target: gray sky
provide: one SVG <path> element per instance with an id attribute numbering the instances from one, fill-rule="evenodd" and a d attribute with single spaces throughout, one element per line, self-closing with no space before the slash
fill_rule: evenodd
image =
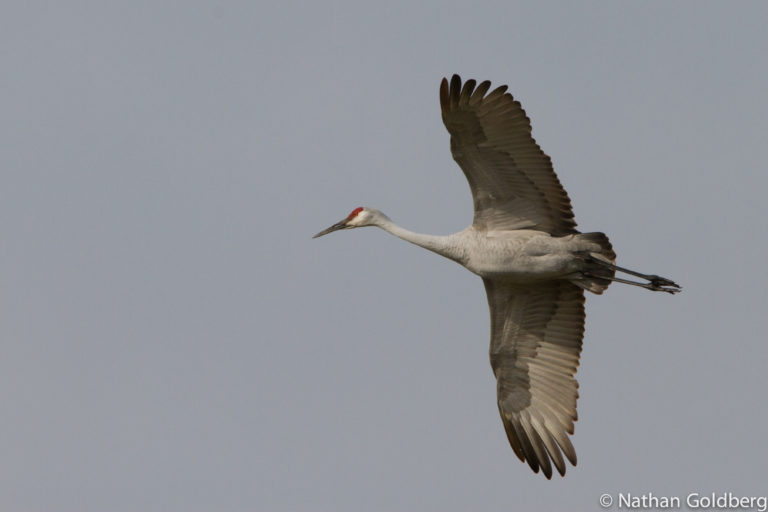
<path id="1" fill-rule="evenodd" d="M 0 22 L 0 406 L 0 510 L 19 511 L 223 511 L 598 510 L 599 494 L 625 492 L 686 496 L 690 492 L 764 495 L 768 459 L 766 402 L 768 349 L 762 323 L 768 310 L 766 174 L 768 131 L 766 2 L 640 2 L 499 2 L 41 2 L 5 2 Z M 575 443 L 580 465 L 549 482 L 515 459 L 499 420 L 487 351 L 490 324 L 481 280 L 455 264 L 373 229 L 309 238 L 360 205 L 374 206 L 412 230 L 446 234 L 471 222 L 471 201 L 465 179 L 451 158 L 438 107 L 439 80 L 453 73 L 508 86 L 533 120 L 534 136 L 548 154 L 571 197 L 581 230 L 609 233 L 622 265 L 675 278 L 686 289 L 676 297 L 620 286 L 588 299 Z"/>

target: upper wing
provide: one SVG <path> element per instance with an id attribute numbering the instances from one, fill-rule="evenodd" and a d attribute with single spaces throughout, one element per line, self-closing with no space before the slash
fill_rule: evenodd
<path id="1" fill-rule="evenodd" d="M 462 86 L 459 75 L 453 75 L 450 83 L 444 78 L 439 89 L 443 121 L 451 136 L 451 152 L 469 181 L 474 203 L 474 225 L 485 230 L 537 229 L 558 236 L 577 232 L 570 200 L 553 170 L 551 161 L 532 138 L 530 121 L 519 103 L 506 90 L 508 86 L 501 86 L 485 96 L 491 84 L 487 80 L 475 88 L 476 80 L 469 80 Z"/>
<path id="2" fill-rule="evenodd" d="M 514 285 L 496 280 L 484 279 L 491 315 L 491 333 L 490 360 L 497 382 L 498 406 L 509 441 L 517 456 L 536 472 L 541 468 L 547 478 L 551 478 L 552 472 L 551 460 L 561 475 L 565 475 L 565 465 L 562 453 L 575 466 L 576 454 L 567 434 L 573 434 L 577 413 L 578 384 L 574 377 L 578 366 L 584 328 L 584 291 L 567 281 L 553 281 L 529 287 Z"/>

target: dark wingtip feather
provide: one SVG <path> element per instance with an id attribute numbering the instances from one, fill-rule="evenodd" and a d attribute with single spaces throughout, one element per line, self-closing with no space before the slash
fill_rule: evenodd
<path id="1" fill-rule="evenodd" d="M 476 82 L 473 78 L 465 82 L 460 94 L 459 103 L 461 105 L 467 105 L 476 84 Z"/>
<path id="2" fill-rule="evenodd" d="M 563 458 L 562 454 L 556 445 L 556 441 L 552 437 L 551 433 L 547 431 L 541 438 L 545 445 L 554 465 L 561 476 L 565 476 L 566 470 L 565 460 Z"/>
<path id="3" fill-rule="evenodd" d="M 441 109 L 444 113 L 448 109 L 449 105 L 449 93 L 450 95 L 448 79 L 444 77 L 441 82 L 440 89 L 440 99 Z"/>
<path id="4" fill-rule="evenodd" d="M 480 83 L 476 88 L 469 101 L 470 105 L 474 105 L 482 100 L 486 92 L 490 89 L 491 85 L 491 81 L 487 80 Z"/>
<path id="5" fill-rule="evenodd" d="M 520 444 L 525 457 L 525 459 L 531 469 L 535 473 L 539 473 L 540 468 L 538 458 L 530 439 L 524 430 L 523 426 L 519 421 L 512 419 L 510 422 L 515 432 L 517 440 Z"/>
<path id="6" fill-rule="evenodd" d="M 461 88 L 461 77 L 457 74 L 453 74 L 450 84 L 450 104 L 452 108 L 458 106 L 459 95 Z"/>
<path id="7" fill-rule="evenodd" d="M 507 91 L 508 87 L 507 85 L 501 85 L 488 94 L 485 99 L 486 102 L 495 100 L 503 96 L 506 91 Z"/>

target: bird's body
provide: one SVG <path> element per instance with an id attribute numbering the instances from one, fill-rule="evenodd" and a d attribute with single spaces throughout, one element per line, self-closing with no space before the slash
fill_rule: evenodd
<path id="1" fill-rule="evenodd" d="M 672 293 L 681 290 L 674 282 L 658 276 L 638 273 L 615 265 L 616 254 L 604 233 L 580 233 L 576 228 L 569 198 L 552 169 L 551 161 L 531 137 L 530 122 L 521 107 L 502 86 L 487 94 L 491 82 L 461 81 L 455 74 L 450 83 L 444 79 L 440 91 L 443 120 L 451 136 L 451 151 L 467 177 L 473 197 L 475 213 L 472 225 L 456 234 L 439 236 L 415 233 L 399 226 L 377 209 L 358 207 L 344 219 L 314 236 L 318 237 L 336 230 L 375 225 L 400 238 L 455 261 L 484 279 L 491 317 L 490 361 L 497 381 L 497 404 L 512 450 L 536 472 L 540 469 L 550 479 L 553 465 L 564 476 L 566 459 L 576 465 L 576 454 L 567 434 L 573 434 L 579 386 L 574 377 L 578 366 L 584 328 L 584 290 L 600 294 L 614 281 Z M 619 271 L 646 279 L 646 284 L 614 276 Z"/>
<path id="2" fill-rule="evenodd" d="M 560 237 L 553 237 L 546 232 L 532 230 L 483 232 L 471 227 L 459 233 L 466 251 L 465 260 L 461 262 L 467 269 L 483 278 L 498 279 L 520 283 L 536 282 L 542 280 L 579 278 L 578 272 L 583 269 L 582 260 L 578 258 L 578 254 L 587 253 L 599 253 L 601 249 L 600 245 L 582 238 L 577 234 Z"/>
<path id="3" fill-rule="evenodd" d="M 533 230 L 495 231 L 485 232 L 472 226 L 451 235 L 443 236 L 420 235 L 401 229 L 392 231 L 394 224 L 389 221 L 378 226 L 407 241 L 414 243 L 455 261 L 480 277 L 499 279 L 521 283 L 533 282 L 543 280 L 572 278 L 582 280 L 578 272 L 584 268 L 584 262 L 577 255 L 588 253 L 600 253 L 602 246 L 578 234 L 567 235 L 560 237 L 554 237 L 545 232 Z"/>

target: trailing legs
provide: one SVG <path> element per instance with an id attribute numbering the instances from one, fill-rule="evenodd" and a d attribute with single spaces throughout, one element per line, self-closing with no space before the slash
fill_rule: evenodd
<path id="1" fill-rule="evenodd" d="M 657 275 L 641 273 L 620 267 L 602 259 L 589 256 L 588 261 L 615 272 L 620 272 L 645 279 L 647 283 L 638 282 L 601 274 L 597 275 L 585 270 L 583 274 L 588 277 L 595 277 L 621 283 L 637 286 L 654 291 L 661 291 L 673 294 L 683 290 L 680 286 L 671 280 Z"/>

